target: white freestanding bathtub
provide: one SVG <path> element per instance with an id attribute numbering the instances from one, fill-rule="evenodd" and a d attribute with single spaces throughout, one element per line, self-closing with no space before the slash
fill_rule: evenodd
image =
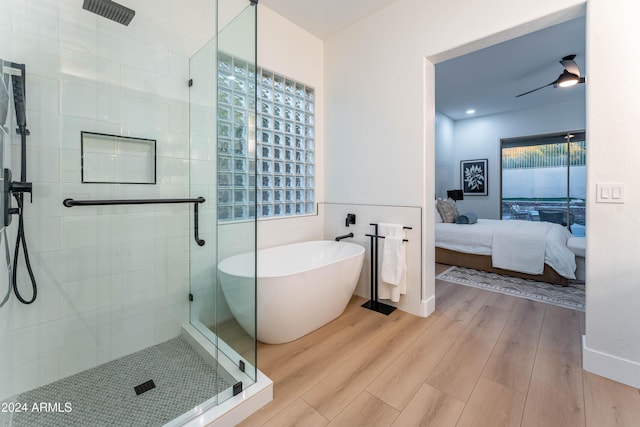
<path id="1" fill-rule="evenodd" d="M 330 241 L 310 241 L 261 250 L 257 251 L 257 339 L 263 343 L 276 344 L 288 342 L 301 337 L 335 319 L 344 311 L 354 291 L 361 271 L 364 255 L 364 247 L 353 243 Z M 255 337 L 255 328 L 253 308 L 254 268 L 255 253 L 246 253 L 227 258 L 220 262 L 218 267 L 222 289 L 232 313 L 247 333 Z"/>

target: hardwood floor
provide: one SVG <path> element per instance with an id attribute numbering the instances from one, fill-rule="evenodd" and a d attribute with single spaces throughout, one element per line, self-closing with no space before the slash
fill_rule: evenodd
<path id="1" fill-rule="evenodd" d="M 437 427 L 554 426 L 615 427 L 640 425 L 640 391 L 583 371 L 581 367 L 581 335 L 584 331 L 584 315 L 574 311 L 436 280 L 437 311 L 428 318 L 420 318 L 397 310 L 388 317 L 359 307 L 366 300 L 354 297 L 342 316 L 320 329 L 291 343 L 279 345 L 258 344 L 258 366 L 274 382 L 274 400 L 239 426 L 350 426 L 433 426 Z"/>

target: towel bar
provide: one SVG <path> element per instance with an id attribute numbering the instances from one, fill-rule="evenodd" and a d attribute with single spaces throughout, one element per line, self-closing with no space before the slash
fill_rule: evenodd
<path id="1" fill-rule="evenodd" d="M 370 264 L 371 270 L 370 284 L 371 290 L 371 299 L 362 305 L 362 307 L 387 315 L 388 315 L 397 309 L 395 307 L 378 301 L 378 294 L 377 285 L 378 279 L 377 275 L 378 267 L 378 239 L 386 237 L 378 235 L 378 223 L 370 223 L 371 226 L 374 226 L 374 234 L 366 234 L 366 236 L 370 237 L 371 243 L 371 260 Z M 412 227 L 403 226 L 403 229 L 412 229 Z M 403 242 L 408 242 L 408 239 L 403 239 Z"/>
<path id="2" fill-rule="evenodd" d="M 165 199 L 135 199 L 113 200 L 76 200 L 69 198 L 63 200 L 63 205 L 66 207 L 83 206 L 96 206 L 119 205 L 159 204 L 167 204 L 190 203 L 194 203 L 194 239 L 199 246 L 205 246 L 205 241 L 199 237 L 199 220 L 198 205 L 207 201 L 202 197 L 197 198 L 187 198 Z"/>

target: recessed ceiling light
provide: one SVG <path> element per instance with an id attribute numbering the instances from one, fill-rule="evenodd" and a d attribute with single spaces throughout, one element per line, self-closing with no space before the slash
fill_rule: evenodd
<path id="1" fill-rule="evenodd" d="M 467 111 L 466 109 L 466 114 L 470 115 L 475 113 L 476 112 L 475 109 L 468 109 Z"/>

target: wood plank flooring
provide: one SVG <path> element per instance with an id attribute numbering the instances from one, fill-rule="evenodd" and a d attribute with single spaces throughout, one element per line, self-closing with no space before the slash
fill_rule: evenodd
<path id="1" fill-rule="evenodd" d="M 365 300 L 354 296 L 342 316 L 320 329 L 291 343 L 279 345 L 258 344 L 258 366 L 274 383 L 274 401 L 241 423 L 241 427 L 334 426 L 429 426 L 442 427 L 547 426 L 622 427 L 640 425 L 640 390 L 586 372 L 581 369 L 581 335 L 584 331 L 584 315 L 574 311 L 451 283 L 436 280 L 436 312 L 428 318 L 420 318 L 397 310 L 388 317 L 359 307 Z M 436 265 L 436 272 L 442 271 L 447 266 Z"/>

